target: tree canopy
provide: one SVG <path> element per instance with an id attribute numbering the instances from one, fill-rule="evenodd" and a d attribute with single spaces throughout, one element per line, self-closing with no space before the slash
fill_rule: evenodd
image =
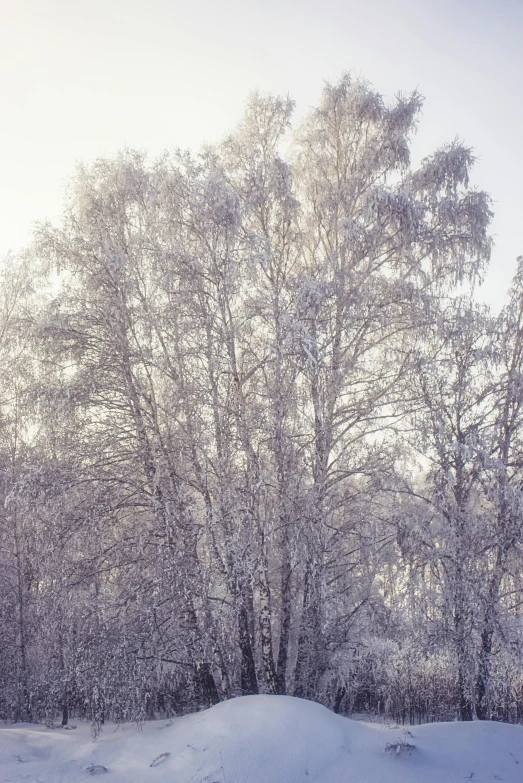
<path id="1" fill-rule="evenodd" d="M 491 205 L 488 195 L 468 184 L 475 156 L 456 140 L 413 167 L 409 148 L 423 102 L 419 94 L 400 95 L 389 105 L 369 84 L 345 74 L 336 85 L 326 84 L 319 104 L 296 129 L 291 128 L 292 100 L 254 94 L 241 124 L 227 139 L 196 154 L 177 150 L 152 161 L 134 150 L 78 168 L 60 224 L 40 226 L 28 251 L 4 264 L 0 314 L 0 558 L 0 632 L 6 650 L 0 665 L 0 717 L 21 719 L 90 716 L 96 731 L 105 717 L 135 720 L 197 708 L 243 693 L 289 693 L 320 701 L 338 711 L 373 709 L 407 720 L 523 718 L 522 625 L 522 270 L 520 262 L 504 311 L 497 317 L 475 301 L 473 287 L 489 264 Z"/>

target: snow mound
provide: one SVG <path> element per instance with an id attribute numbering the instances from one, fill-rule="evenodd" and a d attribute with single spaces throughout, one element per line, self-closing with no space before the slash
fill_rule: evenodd
<path id="1" fill-rule="evenodd" d="M 405 729 L 365 724 L 338 716 L 318 704 L 296 698 L 279 696 L 248 696 L 224 702 L 206 711 L 167 721 L 147 723 L 141 732 L 131 725 L 121 727 L 107 726 L 97 741 L 91 741 L 88 725 L 81 724 L 72 732 L 21 723 L 0 728 L 0 780 L 52 783 L 79 783 L 100 774 L 107 783 L 292 783 L 457 783 L 467 779 L 477 783 L 523 783 L 523 727 L 490 722 L 432 724 Z M 404 753 L 402 743 L 411 747 Z"/>

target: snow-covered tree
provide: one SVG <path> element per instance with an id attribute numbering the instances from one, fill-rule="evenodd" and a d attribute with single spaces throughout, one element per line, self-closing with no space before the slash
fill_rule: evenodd
<path id="1" fill-rule="evenodd" d="M 509 304 L 498 321 L 471 301 L 469 286 L 480 278 L 489 257 L 490 199 L 468 184 L 474 155 L 455 141 L 413 167 L 409 149 L 422 104 L 419 94 L 400 95 L 389 104 L 365 82 L 346 75 L 324 89 L 320 102 L 293 131 L 291 100 L 253 94 L 239 127 L 220 143 L 195 154 L 175 150 L 152 162 L 132 150 L 78 169 L 61 224 L 40 226 L 29 256 L 38 276 L 38 293 L 17 289 L 26 304 L 13 341 L 0 344 L 2 493 L 5 502 L 0 529 L 7 586 L 0 617 L 12 651 L 0 674 L 8 695 L 4 715 L 89 714 L 97 731 L 107 714 L 123 719 L 192 708 L 245 692 L 294 693 L 344 709 L 365 705 L 413 716 L 486 717 L 496 710 L 495 650 L 515 644 L 521 581 L 516 562 L 520 553 L 520 281 L 516 279 Z M 413 479 L 420 452 L 423 472 Z M 1 323 L 15 324 L 7 310 Z"/>

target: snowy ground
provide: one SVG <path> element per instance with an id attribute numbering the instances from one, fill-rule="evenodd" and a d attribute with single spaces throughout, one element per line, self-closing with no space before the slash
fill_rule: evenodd
<path id="1" fill-rule="evenodd" d="M 488 722 L 432 724 L 410 728 L 411 737 L 401 728 L 366 724 L 339 717 L 317 704 L 289 697 L 269 696 L 252 696 L 231 700 L 206 711 L 168 721 L 148 723 L 140 732 L 131 724 L 122 727 L 106 726 L 98 741 L 92 742 L 88 725 L 79 724 L 76 730 L 53 729 L 27 724 L 10 725 L 0 728 L 0 783 L 76 783 L 100 775 L 109 783 L 294 783 L 461 783 L 464 779 L 477 783 L 523 783 L 523 727 Z M 411 753 L 392 754 L 385 752 L 385 745 L 402 739 L 415 746 Z M 107 768 L 107 772 L 96 769 L 97 764 Z"/>

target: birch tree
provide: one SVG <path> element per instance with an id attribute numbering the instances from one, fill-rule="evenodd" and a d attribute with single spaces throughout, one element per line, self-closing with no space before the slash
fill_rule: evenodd
<path id="1" fill-rule="evenodd" d="M 39 227 L 31 253 L 42 287 L 25 319 L 28 340 L 20 342 L 22 358 L 2 387 L 18 391 L 4 407 L 6 466 L 15 409 L 27 439 L 27 454 L 6 482 L 2 534 L 13 575 L 27 572 L 15 565 L 18 550 L 38 576 L 9 598 L 46 624 L 45 632 L 31 625 L 31 653 L 23 665 L 19 629 L 10 628 L 14 661 L 40 687 L 36 711 L 88 712 L 97 731 L 106 716 L 138 717 L 208 705 L 241 693 L 288 693 L 318 699 L 339 709 L 348 701 L 353 660 L 385 632 L 398 644 L 393 618 L 406 630 L 417 616 L 427 641 L 421 607 L 427 607 L 458 662 L 462 716 L 487 709 L 493 650 L 519 598 L 516 572 L 519 424 L 519 282 L 498 325 L 454 294 L 480 278 L 490 253 L 488 196 L 468 185 L 474 157 L 468 148 L 453 141 L 413 168 L 409 148 L 423 102 L 417 93 L 397 96 L 389 105 L 368 84 L 347 75 L 323 90 L 319 106 L 293 131 L 291 99 L 253 95 L 240 125 L 222 142 L 194 153 L 175 150 L 153 161 L 133 151 L 79 168 L 71 186 L 62 222 Z M 409 480 L 414 448 L 426 449 L 432 462 L 422 500 Z M 431 509 L 423 518 L 425 542 L 414 536 L 417 502 Z M 31 654 L 45 647 L 49 652 L 48 678 Z M 484 590 L 471 590 L 483 569 L 489 574 Z"/>

